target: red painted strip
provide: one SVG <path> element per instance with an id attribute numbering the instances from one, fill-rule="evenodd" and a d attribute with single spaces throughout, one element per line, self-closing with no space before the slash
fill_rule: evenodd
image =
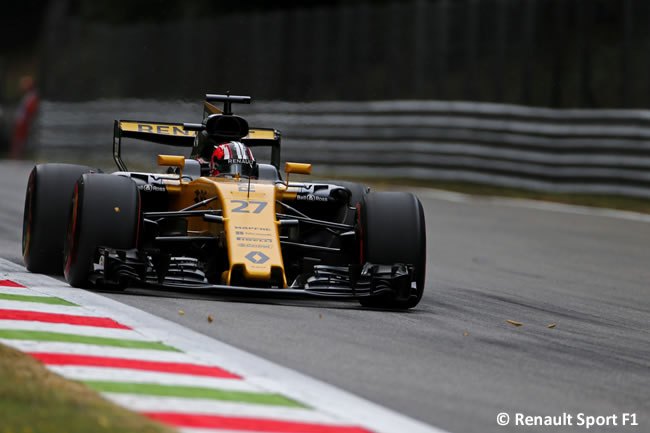
<path id="1" fill-rule="evenodd" d="M 8 287 L 25 288 L 27 288 L 26 287 L 14 282 L 10 280 L 0 280 L 0 286 Z"/>
<path id="2" fill-rule="evenodd" d="M 54 365 L 66 365 L 89 366 L 121 368 L 171 373 L 174 373 L 230 379 L 242 379 L 241 377 L 231 373 L 218 367 L 183 363 L 152 361 L 147 361 L 118 358 L 83 355 L 74 355 L 50 353 L 29 353 L 31 355 L 45 364 Z"/>
<path id="3" fill-rule="evenodd" d="M 227 416 L 209 415 L 196 415 L 179 413 L 161 412 L 142 412 L 142 414 L 158 421 L 178 427 L 212 428 L 217 429 L 254 431 L 274 433 L 370 433 L 370 431 L 360 427 L 345 425 L 339 425 L 317 424 L 287 421 L 279 421 L 270 419 L 256 418 L 240 418 Z"/>
<path id="4" fill-rule="evenodd" d="M 35 321 L 51 323 L 61 323 L 75 325 L 90 326 L 107 328 L 128 329 L 132 329 L 109 318 L 101 317 L 92 317 L 71 315 L 50 313 L 46 313 L 31 311 L 12 310 L 6 309 L 0 309 L 0 319 L 12 320 Z"/>
<path id="5" fill-rule="evenodd" d="M 142 414 L 155 420 L 175 426 L 180 427 L 208 428 L 265 432 L 278 433 L 370 433 L 369 430 L 356 426 L 334 425 L 306 423 L 273 420 L 267 419 L 229 417 L 209 415 L 199 415 L 176 413 L 143 412 Z"/>

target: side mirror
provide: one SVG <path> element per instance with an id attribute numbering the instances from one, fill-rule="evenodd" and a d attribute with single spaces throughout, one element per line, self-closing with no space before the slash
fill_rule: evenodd
<path id="1" fill-rule="evenodd" d="M 293 173 L 307 175 L 311 175 L 311 169 L 312 165 L 303 163 L 285 162 L 285 172 L 288 174 Z"/>
<path id="2" fill-rule="evenodd" d="M 285 172 L 287 175 L 286 180 L 286 184 L 288 188 L 289 185 L 289 174 L 292 173 L 307 175 L 311 175 L 311 164 L 299 163 L 289 162 L 285 162 Z"/>
<path id="3" fill-rule="evenodd" d="M 185 157 L 176 155 L 158 155 L 158 166 L 164 166 L 179 167 L 179 179 L 183 178 L 182 177 L 182 170 L 185 165 Z"/>

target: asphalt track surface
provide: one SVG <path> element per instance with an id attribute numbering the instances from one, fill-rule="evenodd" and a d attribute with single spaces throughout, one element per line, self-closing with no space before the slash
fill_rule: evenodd
<path id="1" fill-rule="evenodd" d="M 265 358 L 327 382 L 412 417 L 453 432 L 563 431 L 650 432 L 650 222 L 532 209 L 483 200 L 449 201 L 421 192 L 420 197 L 425 208 L 428 239 L 427 285 L 424 298 L 415 310 L 405 313 L 362 309 L 353 303 L 224 298 L 204 293 L 178 293 L 132 290 L 104 295 L 158 315 Z M 0 162 L 0 256 L 21 263 L 20 245 L 24 190 L 31 165 Z M 513 426 L 515 413 L 530 415 L 572 415 L 573 427 Z M 617 415 L 616 425 L 586 428 L 577 424 L 579 414 L 598 416 Z M 622 413 L 636 413 L 637 426 L 622 426 Z M 499 427 L 496 416 L 503 411 L 511 415 L 511 426 Z M 518 327 L 508 323 L 506 319 L 524 324 Z"/>

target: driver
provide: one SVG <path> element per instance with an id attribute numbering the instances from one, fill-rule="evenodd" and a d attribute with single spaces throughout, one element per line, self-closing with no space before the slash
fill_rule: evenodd
<path id="1" fill-rule="evenodd" d="M 237 141 L 230 141 L 214 146 L 209 162 L 199 158 L 199 162 L 209 167 L 209 176 L 235 176 L 236 174 L 247 177 L 256 177 L 256 161 L 250 149 L 242 143 Z"/>

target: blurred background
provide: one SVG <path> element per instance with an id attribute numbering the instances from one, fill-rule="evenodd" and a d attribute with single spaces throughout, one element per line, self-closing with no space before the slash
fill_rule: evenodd
<path id="1" fill-rule="evenodd" d="M 3 110 L 3 151 L 7 156 L 44 158 L 83 146 L 110 146 L 113 118 L 194 121 L 201 115 L 200 99 L 205 92 L 253 95 L 254 101 L 268 102 L 241 109 L 254 120 L 282 130 L 288 155 L 321 147 L 311 160 L 335 170 L 341 168 L 334 154 L 321 149 L 353 150 L 355 155 L 384 149 L 397 140 L 412 159 L 397 155 L 390 163 L 370 158 L 346 161 L 351 170 L 393 167 L 397 176 L 568 191 L 611 193 L 650 197 L 647 109 L 650 104 L 650 3 L 646 0 L 376 0 L 250 1 L 176 0 L 26 0 L 5 5 L 0 21 L 0 99 Z M 10 151 L 17 113 L 25 104 L 25 76 L 33 77 L 40 104 L 22 151 Z"/>
<path id="2" fill-rule="evenodd" d="M 243 2 L 200 0 L 29 0 L 5 4 L 1 24 L 3 94 L 9 102 L 17 97 L 19 75 L 29 73 L 37 76 L 42 97 L 49 100 L 80 101 L 99 98 L 196 98 L 208 91 L 227 89 L 267 99 L 297 101 L 330 100 L 426 99 L 498 102 L 564 108 L 583 107 L 643 108 L 650 104 L 650 37 L 650 2 L 643 0 L 345 0 L 280 1 L 250 0 Z"/>

